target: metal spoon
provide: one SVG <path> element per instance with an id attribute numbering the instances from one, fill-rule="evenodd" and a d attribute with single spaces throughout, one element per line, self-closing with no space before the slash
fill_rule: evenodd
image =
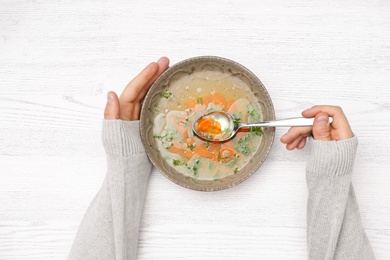
<path id="1" fill-rule="evenodd" d="M 234 137 L 237 132 L 240 128 L 261 127 L 281 127 L 304 126 L 312 126 L 315 118 L 306 118 L 300 117 L 268 121 L 253 123 L 240 123 L 236 120 L 232 114 L 222 111 L 212 112 L 199 117 L 198 119 L 193 122 L 192 127 L 194 133 L 200 138 L 208 141 L 221 142 L 229 140 Z M 206 119 L 210 120 L 218 125 L 218 131 L 210 131 L 204 130 L 199 129 L 199 123 Z M 333 118 L 329 116 L 329 123 L 333 123 Z"/>

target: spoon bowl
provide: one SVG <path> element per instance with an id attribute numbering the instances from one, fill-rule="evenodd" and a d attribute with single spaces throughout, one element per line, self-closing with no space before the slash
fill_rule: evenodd
<path id="1" fill-rule="evenodd" d="M 193 132 L 199 137 L 204 140 L 215 142 L 224 142 L 229 140 L 233 138 L 239 129 L 243 128 L 260 127 L 281 127 L 304 126 L 312 126 L 314 122 L 314 118 L 309 118 L 299 117 L 276 120 L 259 122 L 255 123 L 242 123 L 231 114 L 227 112 L 221 111 L 211 112 L 199 117 L 198 119 L 193 122 L 192 127 Z M 329 116 L 329 123 L 333 123 L 333 118 Z"/>

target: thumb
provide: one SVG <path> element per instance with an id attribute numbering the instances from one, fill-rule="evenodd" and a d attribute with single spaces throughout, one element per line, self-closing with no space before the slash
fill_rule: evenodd
<path id="1" fill-rule="evenodd" d="M 321 140 L 330 141 L 331 139 L 331 127 L 329 122 L 329 118 L 328 114 L 324 113 L 318 113 L 315 117 L 312 132 L 315 140 Z"/>
<path id="2" fill-rule="evenodd" d="M 115 92 L 111 91 L 107 93 L 107 101 L 104 113 L 104 118 L 107 119 L 119 119 L 119 112 L 120 108 L 119 101 L 118 97 Z"/>

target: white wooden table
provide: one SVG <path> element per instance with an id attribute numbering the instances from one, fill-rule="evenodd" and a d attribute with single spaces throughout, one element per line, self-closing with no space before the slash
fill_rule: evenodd
<path id="1" fill-rule="evenodd" d="M 390 4 L 389 0 L 377 1 L 290 1 L 226 0 L 169 1 L 35 0 L 0 0 L 0 259 L 62 259 L 66 258 L 79 223 L 87 207 L 103 181 L 106 166 L 105 155 L 100 142 L 101 122 L 106 94 L 110 89 L 120 93 L 127 82 L 149 62 L 165 54 L 174 63 L 193 56 L 214 55 L 232 59 L 251 69 L 264 83 L 272 97 L 278 118 L 299 116 L 301 111 L 315 104 L 329 104 L 342 106 L 360 143 L 355 165 L 354 182 L 364 226 L 378 260 L 390 259 L 390 96 Z M 305 215 L 307 195 L 304 170 L 309 150 L 288 152 L 278 140 L 286 129 L 277 129 L 275 143 L 267 160 L 254 176 L 235 188 L 213 193 L 203 193 L 185 189 L 170 182 L 155 170 L 151 176 L 139 242 L 139 259 L 306 259 Z"/>

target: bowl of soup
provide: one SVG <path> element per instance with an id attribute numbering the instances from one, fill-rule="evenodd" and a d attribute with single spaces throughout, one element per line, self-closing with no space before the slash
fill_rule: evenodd
<path id="1" fill-rule="evenodd" d="M 258 77 L 245 67 L 238 63 L 225 58 L 212 56 L 203 56 L 186 59 L 173 65 L 160 76 L 153 84 L 145 97 L 141 113 L 140 126 L 141 138 L 151 162 L 166 177 L 173 182 L 186 188 L 201 191 L 216 191 L 232 187 L 244 181 L 257 171 L 266 159 L 274 140 L 275 128 L 254 128 L 240 130 L 233 139 L 225 142 L 211 142 L 197 137 L 192 130 L 192 122 L 204 114 L 216 111 L 224 111 L 232 113 L 236 122 L 254 122 L 271 120 L 275 119 L 274 108 L 270 97 L 266 89 Z"/>

